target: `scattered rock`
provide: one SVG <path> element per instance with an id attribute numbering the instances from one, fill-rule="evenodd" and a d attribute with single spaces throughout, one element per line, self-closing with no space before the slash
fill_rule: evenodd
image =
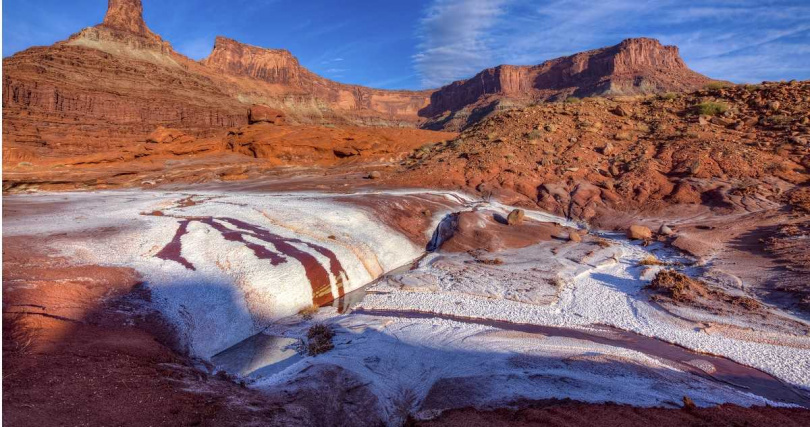
<path id="1" fill-rule="evenodd" d="M 673 234 L 674 234 L 674 232 L 670 227 L 663 223 L 659 229 L 658 233 L 665 236 L 669 236 Z"/>
<path id="2" fill-rule="evenodd" d="M 631 109 L 627 106 L 623 105 L 619 105 L 614 109 L 611 112 L 615 114 L 620 117 L 628 117 L 632 115 L 632 109 Z"/>
<path id="3" fill-rule="evenodd" d="M 508 214 L 507 221 L 508 225 L 518 225 L 522 223 L 525 215 L 525 212 L 521 209 L 515 209 Z"/>
<path id="4" fill-rule="evenodd" d="M 633 240 L 649 240 L 652 236 L 652 231 L 648 227 L 640 225 L 632 225 L 627 231 L 627 237 Z"/>
<path id="5" fill-rule="evenodd" d="M 580 234 L 575 231 L 571 231 L 569 234 L 569 241 L 575 242 L 577 243 L 582 242 L 582 238 Z"/>
<path id="6" fill-rule="evenodd" d="M 377 171 L 373 171 L 368 174 L 368 179 L 377 180 L 375 179 L 380 179 L 382 176 L 381 172 Z"/>

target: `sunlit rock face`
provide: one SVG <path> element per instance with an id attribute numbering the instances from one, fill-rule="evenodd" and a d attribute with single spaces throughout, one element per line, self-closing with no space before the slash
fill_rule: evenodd
<path id="1" fill-rule="evenodd" d="M 174 326 L 186 351 L 197 356 L 209 357 L 258 332 L 274 321 L 315 305 L 325 304 L 370 282 L 385 273 L 410 262 L 422 254 L 433 223 L 429 217 L 418 223 L 411 223 L 400 211 L 374 209 L 381 203 L 399 203 L 403 209 L 420 206 L 429 208 L 439 216 L 462 205 L 463 199 L 438 193 L 329 195 L 312 193 L 254 194 L 139 192 L 122 191 L 77 195 L 60 210 L 29 215 L 7 231 L 11 234 L 35 234 L 49 231 L 47 224 L 60 228 L 57 224 L 71 219 L 64 241 L 57 243 L 68 255 L 93 264 L 128 266 L 139 272 L 152 292 L 153 302 Z M 31 200 L 47 203 L 50 196 L 33 196 Z"/>

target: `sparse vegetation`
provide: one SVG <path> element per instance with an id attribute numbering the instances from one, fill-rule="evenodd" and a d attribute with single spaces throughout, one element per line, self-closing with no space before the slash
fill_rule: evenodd
<path id="1" fill-rule="evenodd" d="M 653 255 L 648 255 L 648 256 L 641 260 L 638 264 L 638 265 L 643 266 L 665 266 L 670 264 L 659 260 L 658 258 Z"/>
<path id="2" fill-rule="evenodd" d="M 678 94 L 673 92 L 668 92 L 661 95 L 661 99 L 666 100 L 673 100 L 678 98 Z"/>
<path id="3" fill-rule="evenodd" d="M 313 304 L 309 307 L 302 309 L 298 314 L 302 316 L 305 320 L 309 320 L 313 318 L 314 314 L 319 310 L 318 306 Z"/>
<path id="4" fill-rule="evenodd" d="M 697 296 L 704 297 L 709 294 L 705 284 L 673 270 L 661 270 L 647 287 L 657 291 L 677 302 L 694 302 Z"/>
<path id="5" fill-rule="evenodd" d="M 729 107 L 726 103 L 720 102 L 702 102 L 704 103 L 697 104 L 694 108 L 694 112 L 699 115 L 709 116 L 713 116 L 721 114 L 727 111 Z"/>
<path id="6" fill-rule="evenodd" d="M 24 313 L 14 312 L 3 314 L 2 328 L 3 342 L 3 351 L 4 357 L 11 356 L 20 356 L 28 354 L 32 349 L 36 336 L 36 330 L 26 323 Z"/>
<path id="7" fill-rule="evenodd" d="M 573 96 L 569 96 L 563 101 L 567 104 L 572 104 L 581 102 L 582 101 L 578 98 Z"/>
<path id="8" fill-rule="evenodd" d="M 306 353 L 310 356 L 314 356 L 325 353 L 333 349 L 334 347 L 332 340 L 335 334 L 331 326 L 319 323 L 310 327 L 307 333 Z"/>
<path id="9" fill-rule="evenodd" d="M 725 88 L 730 86 L 728 83 L 720 81 L 715 81 L 709 83 L 705 85 L 705 89 L 712 90 L 717 90 Z"/>
<path id="10" fill-rule="evenodd" d="M 535 129 L 527 133 L 527 138 L 530 140 L 538 140 L 543 137 L 543 133 L 539 130 Z"/>

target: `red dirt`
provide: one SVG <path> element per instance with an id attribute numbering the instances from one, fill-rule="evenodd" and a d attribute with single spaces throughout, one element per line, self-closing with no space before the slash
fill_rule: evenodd
<path id="1" fill-rule="evenodd" d="M 27 236 L 3 239 L 3 282 L 4 324 L 17 316 L 33 341 L 28 349 L 14 351 L 5 334 L 3 352 L 3 419 L 9 425 L 232 425 L 266 420 L 267 409 L 258 394 L 229 381 L 210 376 L 192 367 L 192 361 L 172 351 L 173 334 L 157 314 L 144 308 L 142 301 L 149 298 L 149 291 L 139 286 L 136 274 L 130 269 L 71 265 L 61 258 L 48 256 L 31 249 L 40 242 Z"/>
<path id="2" fill-rule="evenodd" d="M 525 408 L 517 410 L 499 409 L 492 411 L 484 411 L 472 409 L 463 409 L 447 411 L 436 419 L 425 422 L 416 422 L 412 425 L 431 427 L 449 427 L 453 426 L 468 427 L 529 426 L 624 426 L 648 427 L 652 425 L 661 427 L 676 426 L 771 426 L 798 427 L 810 424 L 810 411 L 802 409 L 790 409 L 766 407 L 743 408 L 733 405 L 725 405 L 709 408 L 683 409 L 644 408 L 612 404 L 589 404 L 565 400 L 551 400 L 524 404 Z"/>

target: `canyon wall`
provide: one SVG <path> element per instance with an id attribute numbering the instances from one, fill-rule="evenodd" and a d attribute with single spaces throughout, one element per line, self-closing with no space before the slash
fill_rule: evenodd
<path id="1" fill-rule="evenodd" d="M 554 59 L 535 66 L 518 66 L 504 65 L 484 70 L 472 78 L 452 83 L 432 93 L 430 105 L 419 112 L 422 117 L 432 117 L 464 109 L 489 98 L 494 95 L 500 98 L 534 101 L 562 100 L 569 96 L 582 97 L 600 95 L 627 95 L 674 91 L 695 90 L 703 87 L 712 80 L 689 69 L 680 57 L 677 47 L 661 45 L 657 40 L 644 38 L 626 40 L 615 46 L 578 53 L 571 56 Z"/>
<path id="2" fill-rule="evenodd" d="M 198 137 L 224 135 L 228 128 L 248 125 L 248 109 L 257 104 L 281 110 L 290 124 L 314 124 L 423 127 L 431 129 L 457 129 L 472 123 L 509 101 L 526 102 L 605 94 L 628 94 L 696 89 L 711 80 L 688 69 L 675 48 L 651 39 L 630 39 L 612 47 L 585 52 L 533 66 L 500 66 L 482 71 L 471 79 L 455 82 L 437 90 L 413 91 L 381 90 L 331 81 L 305 69 L 289 51 L 247 45 L 224 37 L 217 37 L 211 55 L 197 62 L 174 51 L 171 45 L 149 29 L 143 19 L 141 0 L 111 0 L 104 21 L 51 46 L 31 48 L 3 60 L 3 139 L 6 147 L 14 147 L 14 159 L 74 155 L 122 149 L 141 142 L 158 127 L 174 128 Z"/>

